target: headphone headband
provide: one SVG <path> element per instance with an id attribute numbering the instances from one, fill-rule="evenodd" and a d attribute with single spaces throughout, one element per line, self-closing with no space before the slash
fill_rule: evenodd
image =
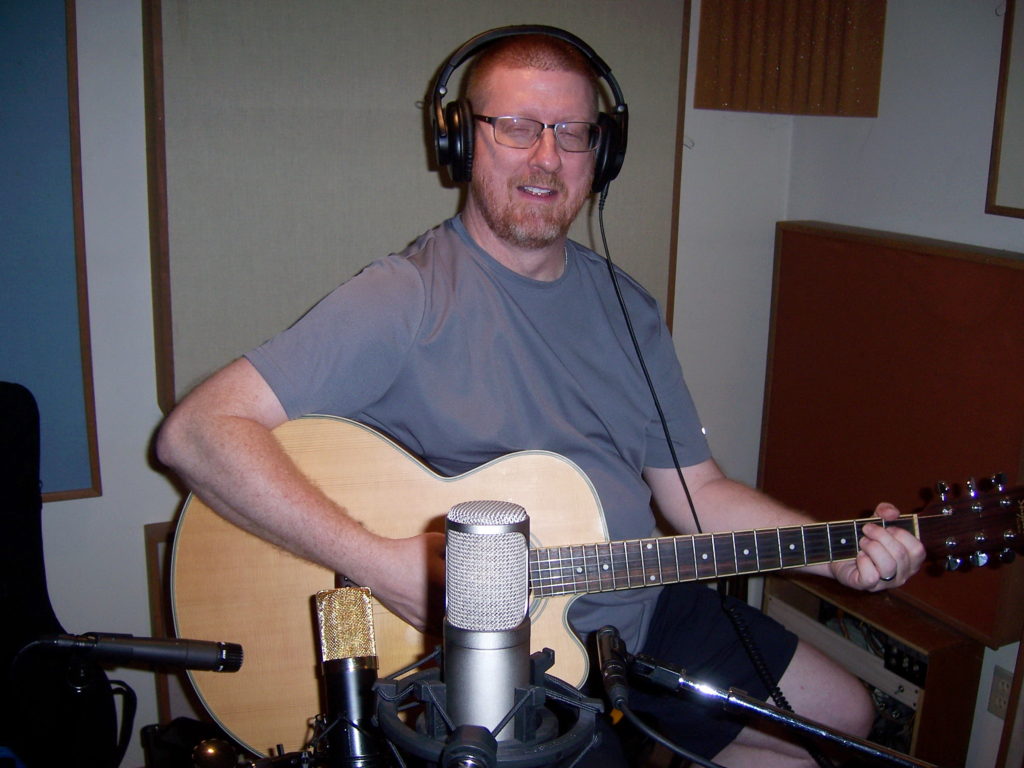
<path id="1" fill-rule="evenodd" d="M 493 29 L 479 34 L 469 40 L 453 53 L 439 72 L 432 88 L 432 101 L 435 147 L 438 164 L 448 168 L 454 182 L 469 181 L 472 167 L 473 127 L 472 112 L 464 101 L 458 100 L 442 107 L 442 99 L 447 93 L 448 81 L 455 70 L 476 53 L 500 39 L 524 35 L 544 35 L 567 42 L 585 56 L 597 74 L 607 83 L 615 102 L 612 115 L 600 112 L 598 122 L 601 128 L 601 141 L 595 152 L 595 170 L 592 191 L 601 192 L 619 173 L 625 154 L 628 120 L 628 109 L 618 83 L 602 58 L 580 38 L 565 30 L 556 27 L 541 25 L 515 25 Z"/>

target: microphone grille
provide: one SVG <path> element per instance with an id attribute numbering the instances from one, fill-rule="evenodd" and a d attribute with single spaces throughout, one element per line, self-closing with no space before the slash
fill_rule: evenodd
<path id="1" fill-rule="evenodd" d="M 371 596 L 369 588 L 346 587 L 318 592 L 315 596 L 320 633 L 322 661 L 331 661 L 337 659 L 376 656 Z"/>
<path id="2" fill-rule="evenodd" d="M 459 504 L 451 509 L 448 516 L 449 523 L 480 527 L 480 532 L 469 532 L 449 527 L 447 531 L 446 566 L 446 616 L 453 626 L 472 631 L 500 631 L 516 628 L 526 616 L 528 601 L 528 525 L 526 510 L 517 504 L 501 501 L 474 501 Z M 486 531 L 486 527 L 495 527 L 495 531 Z"/>
<path id="3" fill-rule="evenodd" d="M 511 502 L 487 500 L 477 500 L 457 504 L 450 509 L 447 517 L 450 522 L 468 525 L 493 526 L 504 526 L 520 524 L 527 520 L 526 510 L 521 506 Z"/>

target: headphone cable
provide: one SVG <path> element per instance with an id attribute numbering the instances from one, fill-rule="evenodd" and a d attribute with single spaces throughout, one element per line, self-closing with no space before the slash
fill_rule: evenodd
<path id="1" fill-rule="evenodd" d="M 681 468 L 681 463 L 677 455 L 666 417 L 643 355 L 624 299 L 610 254 L 604 221 L 604 208 L 610 184 L 606 184 L 600 193 L 598 207 L 599 228 L 607 266 L 618 302 L 639 363 L 656 409 L 673 463 L 698 533 L 703 532 L 688 485 Z"/>
<path id="2" fill-rule="evenodd" d="M 610 254 L 604 223 L 604 207 L 610 184 L 606 184 L 600 193 L 598 205 L 598 221 L 606 263 L 620 308 L 642 371 L 659 417 L 672 460 L 698 533 L 703 533 L 690 490 L 683 474 L 668 424 L 655 387 L 645 361 L 624 299 Z M 778 686 L 742 616 L 728 604 L 722 594 L 721 606 L 732 625 L 757 674 L 773 699 L 780 708 L 792 711 L 791 706 Z M 809 744 L 803 744 L 811 756 L 822 768 L 831 768 L 831 763 Z"/>

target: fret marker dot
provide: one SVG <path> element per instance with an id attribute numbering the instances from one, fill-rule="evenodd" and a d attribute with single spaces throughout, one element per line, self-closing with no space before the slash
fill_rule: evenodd
<path id="1" fill-rule="evenodd" d="M 794 544 L 790 544 L 788 548 L 792 551 L 795 550 L 795 546 Z"/>
<path id="2" fill-rule="evenodd" d="M 653 546 L 649 541 L 646 545 L 646 549 L 650 550 L 654 547 Z"/>
<path id="3" fill-rule="evenodd" d="M 583 572 L 583 568 L 581 567 L 576 567 L 576 570 L 575 568 L 576 573 L 581 573 Z"/>
<path id="4" fill-rule="evenodd" d="M 649 578 L 650 581 L 652 582 L 656 581 L 656 577 L 653 575 L 652 574 Z"/>
<path id="5" fill-rule="evenodd" d="M 847 544 L 847 539 L 844 537 L 840 539 L 840 543 L 844 545 Z"/>
<path id="6" fill-rule="evenodd" d="M 602 565 L 602 569 L 606 571 L 609 570 L 609 565 L 606 563 Z"/>
<path id="7" fill-rule="evenodd" d="M 708 555 L 709 554 L 705 553 L 703 554 L 702 555 L 702 559 L 706 561 L 708 559 Z"/>
<path id="8" fill-rule="evenodd" d="M 750 554 L 750 550 L 748 549 L 744 549 L 742 553 L 746 556 Z"/>

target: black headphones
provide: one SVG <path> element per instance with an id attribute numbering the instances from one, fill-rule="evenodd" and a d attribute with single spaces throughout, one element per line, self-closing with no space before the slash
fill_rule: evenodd
<path id="1" fill-rule="evenodd" d="M 550 36 L 565 41 L 579 50 L 608 85 L 615 101 L 612 115 L 602 112 L 597 116 L 601 134 L 599 145 L 595 151 L 595 170 L 591 191 L 599 193 L 618 175 L 624 159 L 627 140 L 628 110 L 618 84 L 606 63 L 582 40 L 569 32 L 555 27 L 536 25 L 518 25 L 498 28 L 479 34 L 462 45 L 449 59 L 439 73 L 432 88 L 433 108 L 433 127 L 437 162 L 441 166 L 447 166 L 452 180 L 456 182 L 470 181 L 472 171 L 474 119 L 470 104 L 464 100 L 456 100 L 442 107 L 442 99 L 447 93 L 447 83 L 455 69 L 478 51 L 499 39 L 518 35 L 537 34 Z"/>

